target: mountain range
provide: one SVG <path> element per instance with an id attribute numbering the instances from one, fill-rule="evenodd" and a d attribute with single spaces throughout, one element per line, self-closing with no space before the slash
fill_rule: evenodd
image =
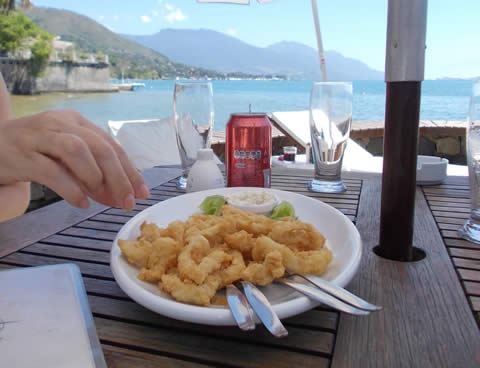
<path id="1" fill-rule="evenodd" d="M 55 35 L 60 36 L 62 40 L 74 42 L 78 51 L 90 53 L 95 53 L 99 51 L 109 56 L 112 77 L 120 77 L 121 69 L 125 69 L 127 78 L 140 78 L 149 79 L 153 78 L 198 77 L 208 76 L 215 77 L 221 75 L 213 71 L 208 71 L 179 63 L 173 62 L 163 55 L 157 52 L 125 38 L 113 32 L 89 17 L 69 11 L 61 9 L 34 6 L 29 9 L 22 9 L 23 14 L 30 18 L 41 28 Z"/>
<path id="2" fill-rule="evenodd" d="M 319 57 L 316 50 L 301 43 L 284 41 L 265 47 L 257 47 L 246 43 L 234 37 L 215 31 L 203 29 L 196 30 L 182 29 L 164 29 L 153 35 L 122 35 L 127 38 L 164 55 L 173 61 L 221 72 L 236 72 L 241 71 L 252 74 L 286 75 L 291 78 L 300 79 L 320 79 Z M 335 51 L 331 50 L 325 52 L 328 80 L 383 80 L 383 72 L 375 70 L 358 60 L 346 57 Z"/>
<path id="3" fill-rule="evenodd" d="M 254 75 L 280 75 L 295 79 L 320 79 L 319 57 L 315 49 L 300 43 L 283 41 L 267 47 L 255 47 L 234 37 L 213 30 L 164 29 L 153 35 L 122 35 L 113 32 L 92 19 L 83 15 L 61 9 L 40 7 L 33 7 L 23 12 L 42 28 L 53 34 L 60 36 L 64 40 L 74 42 L 80 51 L 94 53 L 101 51 L 109 56 L 112 68 L 112 77 L 119 77 L 121 69 L 126 69 L 126 78 L 188 78 L 203 77 L 220 78 L 238 76 L 250 77 Z M 332 50 L 325 53 L 328 80 L 378 80 L 383 79 L 383 72 L 375 70 L 358 60 L 346 57 Z"/>

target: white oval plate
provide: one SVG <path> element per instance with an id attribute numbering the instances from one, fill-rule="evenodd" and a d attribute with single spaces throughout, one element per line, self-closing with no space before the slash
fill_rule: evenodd
<path id="1" fill-rule="evenodd" d="M 217 194 L 221 195 L 241 190 L 266 190 L 277 196 L 280 201 L 285 200 L 290 202 L 294 207 L 299 220 L 313 224 L 327 239 L 326 246 L 332 250 L 334 258 L 323 277 L 341 286 L 345 286 L 352 278 L 357 271 L 360 262 L 362 250 L 361 239 L 357 229 L 349 219 L 338 210 L 318 200 L 303 195 L 279 190 L 259 188 L 244 188 L 238 187 L 217 189 L 186 194 L 161 202 L 139 213 L 124 225 L 115 238 L 111 252 L 111 268 L 114 276 L 121 289 L 134 300 L 145 307 L 155 312 L 175 319 L 207 325 L 237 325 L 228 307 L 218 306 L 203 307 L 181 303 L 176 301 L 167 294 L 159 290 L 156 284 L 144 282 L 137 278 L 139 271 L 137 267 L 130 265 L 122 255 L 121 251 L 117 244 L 118 239 L 135 240 L 140 234 L 140 225 L 145 221 L 156 224 L 161 227 L 165 227 L 173 221 L 180 220 L 185 221 L 192 214 L 200 211 L 199 206 L 206 196 Z M 313 308 L 320 304 L 302 295 L 283 285 L 274 283 L 261 289 L 270 301 L 275 311 L 281 319 L 296 315 Z"/>

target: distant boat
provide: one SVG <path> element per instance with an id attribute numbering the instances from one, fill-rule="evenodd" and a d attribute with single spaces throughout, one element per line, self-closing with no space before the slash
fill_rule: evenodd
<path id="1" fill-rule="evenodd" d="M 145 87 L 145 84 L 143 83 L 132 82 L 130 83 L 125 83 L 124 78 L 124 71 L 122 68 L 122 77 L 121 84 L 112 84 L 113 86 L 118 87 L 119 91 L 133 91 L 141 87 Z"/>
<path id="2" fill-rule="evenodd" d="M 132 91 L 136 89 L 141 87 L 145 87 L 145 84 L 143 83 L 139 83 L 133 82 L 135 83 L 130 83 L 112 84 L 112 85 L 119 88 L 120 91 Z"/>

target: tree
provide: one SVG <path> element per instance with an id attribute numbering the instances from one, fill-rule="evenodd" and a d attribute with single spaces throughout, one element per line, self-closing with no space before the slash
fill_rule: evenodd
<path id="1" fill-rule="evenodd" d="M 17 1 L 15 0 L 0 0 L 0 8 L 2 13 L 8 15 L 9 15 L 10 12 L 15 11 Z M 32 6 L 32 4 L 30 0 L 21 0 L 20 5 L 23 8 L 28 8 Z"/>

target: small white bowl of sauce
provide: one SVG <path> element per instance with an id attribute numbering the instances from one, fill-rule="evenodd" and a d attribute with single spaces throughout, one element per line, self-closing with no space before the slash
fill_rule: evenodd
<path id="1" fill-rule="evenodd" d="M 232 193 L 225 196 L 227 204 L 240 209 L 247 212 L 252 212 L 258 214 L 267 215 L 271 213 L 274 208 L 278 205 L 279 199 L 273 194 L 265 191 L 249 190 L 245 190 Z"/>

